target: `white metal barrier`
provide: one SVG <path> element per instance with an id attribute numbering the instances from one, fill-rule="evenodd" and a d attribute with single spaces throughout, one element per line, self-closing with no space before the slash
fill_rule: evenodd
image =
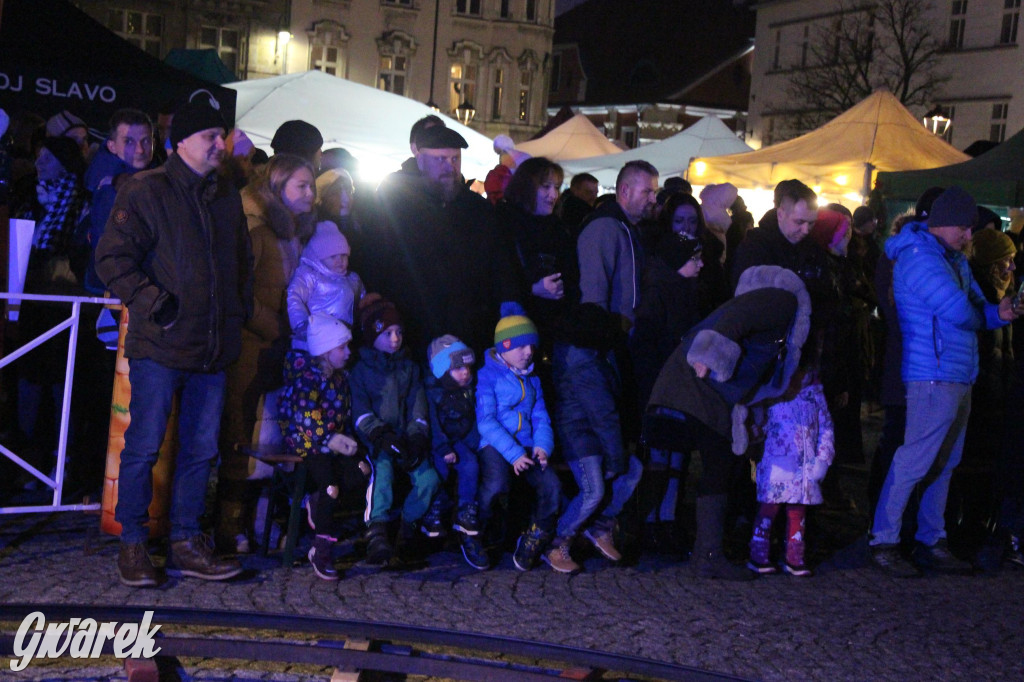
<path id="1" fill-rule="evenodd" d="M 11 353 L 0 358 L 0 370 L 63 331 L 70 330 L 68 347 L 55 472 L 55 479 L 41 472 L 2 444 L 0 444 L 0 453 L 54 491 L 51 504 L 43 505 L 12 507 L 0 507 L 0 514 L 66 511 L 100 510 L 100 503 L 80 504 L 61 504 L 67 456 L 67 442 L 72 391 L 81 308 L 82 304 L 121 304 L 117 299 L 69 296 L 58 296 L 0 292 L 0 300 L 31 301 L 45 301 L 71 303 L 71 312 L 69 317 Z"/>

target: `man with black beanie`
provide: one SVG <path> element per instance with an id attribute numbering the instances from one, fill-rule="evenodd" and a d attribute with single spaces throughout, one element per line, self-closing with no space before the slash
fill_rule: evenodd
<path id="1" fill-rule="evenodd" d="M 156 586 L 159 579 L 146 550 L 148 510 L 152 497 L 152 472 L 165 432 L 174 394 L 180 390 L 179 438 L 170 508 L 170 547 L 166 565 L 168 573 L 213 580 L 229 579 L 242 571 L 237 561 L 214 558 L 209 540 L 199 527 L 211 465 L 218 453 L 218 439 L 225 385 L 224 368 L 239 356 L 242 324 L 251 311 L 251 259 L 247 226 L 237 189 L 219 180 L 216 172 L 225 150 L 225 122 L 214 99 L 200 92 L 175 112 L 170 137 L 175 152 L 160 169 L 138 173 L 119 191 L 96 253 L 96 272 L 130 312 L 125 348 L 131 386 L 130 420 L 121 457 L 115 518 L 123 527 L 117 569 L 122 584 L 138 587 Z"/>

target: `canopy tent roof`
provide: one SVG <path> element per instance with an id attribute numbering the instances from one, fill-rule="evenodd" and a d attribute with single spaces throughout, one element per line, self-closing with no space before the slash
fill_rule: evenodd
<path id="1" fill-rule="evenodd" d="M 215 49 L 194 49 L 172 48 L 164 58 L 165 63 L 213 83 L 221 85 L 227 83 L 236 81 L 238 76 L 226 66 Z"/>
<path id="2" fill-rule="evenodd" d="M 558 126 L 540 138 L 517 144 L 515 148 L 536 157 L 544 157 L 553 161 L 559 162 L 588 157 L 618 153 L 620 149 L 606 138 L 604 134 L 595 127 L 585 115 L 579 114 Z"/>
<path id="3" fill-rule="evenodd" d="M 205 89 L 215 97 L 228 124 L 234 120 L 235 93 L 173 67 L 127 42 L 66 0 L 3 0 L 0 27 L 0 106 L 10 114 L 21 110 L 34 112 L 45 118 L 65 109 L 86 121 L 89 126 L 106 134 L 110 117 L 116 110 L 127 107 L 140 109 L 154 116 L 166 103 L 177 100 L 184 101 L 197 90 Z"/>
<path id="4" fill-rule="evenodd" d="M 343 147 L 360 161 L 360 173 L 367 179 L 379 179 L 398 168 L 409 156 L 408 131 L 417 120 L 436 111 L 417 101 L 312 70 L 307 72 L 233 83 L 225 86 L 237 91 L 236 126 L 246 132 L 257 146 L 270 152 L 270 142 L 279 125 L 288 120 L 301 119 L 317 127 L 323 136 L 325 149 Z M 499 161 L 490 139 L 459 123 L 442 115 L 447 126 L 459 132 L 470 145 L 462 154 L 462 173 L 467 178 L 482 178 Z"/>
<path id="5" fill-rule="evenodd" d="M 882 185 L 885 196 L 892 199 L 914 201 L 929 187 L 959 185 L 972 195 L 979 203 L 1000 206 L 1024 206 L 1024 129 L 1016 134 L 991 150 L 973 159 L 952 165 L 925 170 L 879 173 L 878 180 Z"/>
<path id="6" fill-rule="evenodd" d="M 866 195 L 870 187 L 869 171 L 894 171 L 933 168 L 967 160 L 967 156 L 930 132 L 888 91 L 877 91 L 847 111 L 817 129 L 797 138 L 747 153 L 698 159 L 690 167 L 688 179 L 695 184 L 730 182 L 739 187 L 771 188 L 781 180 L 794 177 L 820 187 L 826 194 L 841 195 L 854 191 Z"/>
<path id="7" fill-rule="evenodd" d="M 750 151 L 750 147 L 743 142 L 716 116 L 710 115 L 702 118 L 688 128 L 664 140 L 623 152 L 571 161 L 562 164 L 567 174 L 572 175 L 586 172 L 594 175 L 602 186 L 613 187 L 618 173 L 625 163 L 635 160 L 646 160 L 657 168 L 662 179 L 684 173 L 692 159 L 699 157 L 708 157 Z"/>

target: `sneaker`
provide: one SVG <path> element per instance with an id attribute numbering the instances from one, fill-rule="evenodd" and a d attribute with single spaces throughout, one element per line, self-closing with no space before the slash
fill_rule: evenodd
<path id="1" fill-rule="evenodd" d="M 370 524 L 365 536 L 367 542 L 365 563 L 372 565 L 384 565 L 388 563 L 393 556 L 394 550 L 388 538 L 387 525 L 383 522 L 377 522 Z"/>
<path id="2" fill-rule="evenodd" d="M 444 526 L 442 520 L 442 510 L 439 498 L 435 498 L 434 502 L 430 506 L 420 521 L 420 529 L 422 533 L 428 537 L 433 538 L 441 536 L 444 532 Z"/>
<path id="3" fill-rule="evenodd" d="M 622 557 L 621 553 L 616 549 L 614 545 L 611 531 L 602 531 L 592 528 L 584 531 L 584 537 L 591 542 L 598 551 L 609 560 L 615 562 L 620 561 Z"/>
<path id="4" fill-rule="evenodd" d="M 117 562 L 117 568 L 120 582 L 126 586 L 137 587 L 152 587 L 158 585 L 158 574 L 150 559 L 144 543 L 133 543 L 121 542 Z"/>
<path id="5" fill-rule="evenodd" d="M 902 556 L 898 545 L 876 545 L 871 547 L 871 560 L 874 565 L 888 574 L 892 577 L 901 578 L 919 577 L 920 573 L 916 567 Z"/>
<path id="6" fill-rule="evenodd" d="M 535 564 L 541 552 L 542 546 L 545 540 L 545 534 L 534 524 L 519 537 L 513 555 L 513 561 L 516 568 L 521 571 L 528 571 L 532 569 Z"/>
<path id="7" fill-rule="evenodd" d="M 553 544 L 552 548 L 542 556 L 542 560 L 546 563 L 554 570 L 561 573 L 572 574 L 579 572 L 581 568 L 572 558 L 570 553 L 571 541 L 569 538 L 558 538 Z"/>
<path id="8" fill-rule="evenodd" d="M 199 533 L 188 539 L 171 542 L 166 565 L 167 573 L 171 575 L 193 577 L 208 580 L 225 580 L 239 575 L 243 569 L 240 563 L 233 559 L 220 559 L 214 556 L 212 543 L 206 535 Z"/>
<path id="9" fill-rule="evenodd" d="M 778 574 L 778 567 L 775 565 L 769 562 L 764 563 L 755 561 L 752 559 L 746 563 L 748 569 L 757 574 L 762 575 Z"/>
<path id="10" fill-rule="evenodd" d="M 963 575 L 972 573 L 972 567 L 970 563 L 957 558 L 949 551 L 946 539 L 942 538 L 930 547 L 919 542 L 915 544 L 912 556 L 915 562 L 922 570 L 942 573 Z"/>
<path id="11" fill-rule="evenodd" d="M 469 536 L 475 536 L 479 534 L 478 515 L 478 507 L 477 503 L 470 503 L 460 506 L 457 512 L 453 528 L 454 529 Z"/>
<path id="12" fill-rule="evenodd" d="M 324 536 L 317 535 L 314 539 L 313 545 L 309 551 L 307 556 L 317 576 L 324 580 L 331 581 L 335 581 L 339 579 L 339 575 L 333 564 L 333 560 L 331 554 L 332 540 Z"/>
<path id="13" fill-rule="evenodd" d="M 1020 548 L 1019 538 L 1014 535 L 1010 535 L 1003 559 L 1006 561 L 1021 567 L 1024 567 L 1024 555 Z"/>
<path id="14" fill-rule="evenodd" d="M 813 576 L 813 571 L 804 564 L 792 564 L 787 561 L 783 563 L 783 568 L 786 573 L 798 577 L 809 577 Z"/>
<path id="15" fill-rule="evenodd" d="M 480 541 L 472 535 L 464 534 L 460 544 L 463 556 L 467 564 L 478 570 L 486 570 L 490 568 L 490 560 Z"/>

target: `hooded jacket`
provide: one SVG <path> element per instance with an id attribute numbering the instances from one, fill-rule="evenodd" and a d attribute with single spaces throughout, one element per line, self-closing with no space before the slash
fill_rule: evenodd
<path id="1" fill-rule="evenodd" d="M 317 312 L 324 313 L 343 321 L 352 328 L 354 310 L 366 292 L 361 279 L 355 272 L 350 271 L 341 276 L 314 259 L 303 257 L 288 286 L 287 293 L 287 311 L 294 340 L 305 340 L 310 315 Z"/>
<path id="2" fill-rule="evenodd" d="M 519 373 L 507 365 L 492 347 L 485 354 L 485 362 L 478 375 L 477 396 L 477 428 L 480 433 L 480 447 L 493 446 L 510 465 L 525 454 L 532 455 L 532 447 L 540 447 L 550 454 L 554 447 L 554 436 L 549 415 L 547 411 L 539 378 L 532 371 L 532 366 L 527 372 Z"/>
<path id="3" fill-rule="evenodd" d="M 664 407 L 696 419 L 731 441 L 735 454 L 744 454 L 747 446 L 746 419 L 749 407 L 784 395 L 799 364 L 801 349 L 810 330 L 810 298 L 802 281 L 791 272 L 776 266 L 759 266 L 747 270 L 740 278 L 735 297 L 718 308 L 689 332 L 666 362 L 652 390 L 648 408 Z M 703 379 L 697 377 L 691 365 L 700 362 L 709 368 L 709 375 Z"/>
<path id="4" fill-rule="evenodd" d="M 988 303 L 971 273 L 967 258 L 961 253 L 948 248 L 929 232 L 924 222 L 913 222 L 904 226 L 901 232 L 887 240 L 884 253 L 894 262 L 893 289 L 903 342 L 901 374 L 904 382 L 921 381 L 939 381 L 970 384 L 974 382 L 978 373 L 977 331 L 987 328 L 992 329 L 1008 324 L 999 318 L 997 305 Z"/>
<path id="5" fill-rule="evenodd" d="M 215 172 L 201 177 L 175 154 L 159 169 L 137 173 L 117 194 L 112 211 L 96 251 L 96 272 L 109 288 L 130 310 L 125 357 L 150 359 L 172 369 L 209 372 L 221 370 L 239 357 L 242 326 L 252 307 L 252 275 L 249 237 L 237 189 L 219 181 Z M 152 318 L 170 301 L 176 300 L 177 312 L 170 324 L 161 325 Z"/>
<path id="6" fill-rule="evenodd" d="M 640 292 L 645 260 L 637 231 L 616 201 L 609 201 L 594 211 L 584 226 L 577 243 L 581 298 L 581 304 L 595 303 L 607 311 L 623 318 L 623 330 L 631 328 L 635 319 L 635 310 L 640 301 Z"/>
<path id="7" fill-rule="evenodd" d="M 421 435 L 428 437 L 428 407 L 419 367 L 410 359 L 404 348 L 394 353 L 386 353 L 371 347 L 364 347 L 359 350 L 359 361 L 350 372 L 350 382 L 352 397 L 352 413 L 356 432 L 365 443 L 372 448 L 370 434 L 380 427 L 389 428 L 401 436 Z"/>

